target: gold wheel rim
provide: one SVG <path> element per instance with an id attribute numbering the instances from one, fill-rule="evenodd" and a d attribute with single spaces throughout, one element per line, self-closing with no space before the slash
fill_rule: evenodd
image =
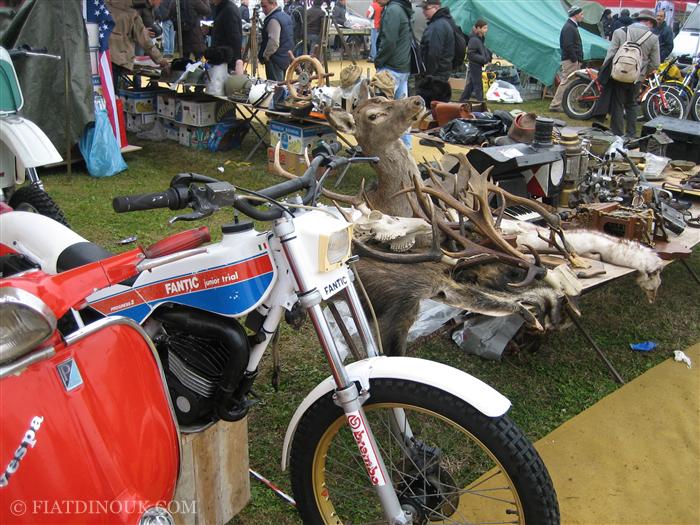
<path id="1" fill-rule="evenodd" d="M 364 407 L 368 418 L 374 413 L 380 410 L 401 408 L 411 412 L 435 418 L 447 424 L 469 438 L 470 442 L 478 446 L 479 450 L 483 453 L 493 462 L 494 466 L 484 472 L 461 490 L 465 491 L 460 495 L 458 510 L 463 506 L 462 500 L 464 496 L 475 495 L 474 489 L 490 481 L 494 482 L 499 474 L 504 480 L 514 501 L 508 503 L 514 506 L 513 512 L 506 512 L 503 523 L 517 523 L 524 524 L 524 512 L 520 498 L 513 482 L 501 463 L 485 445 L 473 434 L 442 415 L 431 410 L 406 404 L 396 403 L 378 403 Z M 312 485 L 316 503 L 325 524 L 341 525 L 343 521 L 336 511 L 327 486 L 326 473 L 326 463 L 328 452 L 334 439 L 342 428 L 346 426 L 345 416 L 341 414 L 326 430 L 319 441 L 314 454 L 312 470 Z M 447 521 L 441 520 L 429 520 L 429 524 L 448 523 L 461 523 L 451 519 Z M 367 479 L 366 490 L 372 490 Z M 388 466 L 391 476 L 393 470 Z M 458 519 L 466 520 L 467 516 Z M 382 444 L 378 443 L 378 447 L 382 448 Z M 492 490 L 486 488 L 482 491 Z M 370 523 L 380 523 L 375 521 Z"/>

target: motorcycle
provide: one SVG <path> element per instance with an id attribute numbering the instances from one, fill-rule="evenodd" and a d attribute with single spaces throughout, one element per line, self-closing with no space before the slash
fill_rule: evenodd
<path id="1" fill-rule="evenodd" d="M 569 75 L 570 82 L 563 95 L 562 106 L 568 117 L 577 120 L 587 120 L 592 117 L 594 105 L 603 91 L 603 87 L 598 78 L 599 71 L 593 68 L 584 68 L 575 71 Z M 647 110 L 648 102 L 646 102 L 649 97 L 662 83 L 673 82 L 677 79 L 679 71 L 675 63 L 679 58 L 673 57 L 663 64 L 647 78 L 640 90 L 638 100 L 644 110 L 644 114 L 647 120 L 653 118 Z"/>
<path id="2" fill-rule="evenodd" d="M 248 399 L 262 357 L 283 320 L 295 326 L 304 315 L 310 318 L 331 372 L 300 404 L 290 420 L 283 442 L 282 469 L 289 468 L 293 493 L 303 522 L 312 524 L 344 522 L 406 524 L 439 520 L 448 523 L 486 522 L 559 523 L 558 505 L 550 477 L 533 446 L 506 414 L 510 404 L 504 396 L 470 375 L 440 363 L 414 358 L 381 356 L 357 291 L 351 251 L 352 225 L 316 201 L 330 172 L 351 163 L 378 159 L 337 157 L 332 149 L 321 147 L 303 176 L 254 192 L 197 173 L 178 174 L 164 192 L 115 198 L 112 205 L 118 213 L 161 208 L 194 210 L 170 220 L 200 220 L 224 208 L 233 208 L 235 221 L 222 227 L 222 241 L 208 245 L 207 252 L 142 273 L 134 279 L 97 292 L 88 298 L 89 308 L 106 316 L 123 315 L 141 324 L 154 341 L 164 364 L 166 380 L 182 430 L 197 433 L 218 420 L 235 421 L 246 416 L 252 403 Z M 104 255 L 102 249 L 46 218 L 35 216 L 30 226 L 11 212 L 1 223 L 5 246 L 13 246 L 53 273 Z M 338 349 L 321 305 L 337 301 L 345 302 L 367 358 L 346 364 Z M 272 221 L 271 231 L 255 232 L 252 222 L 237 221 L 237 211 L 257 221 Z M 302 190 L 305 194 L 278 200 Z M 27 232 L 42 232 L 42 238 Z"/>
<path id="3" fill-rule="evenodd" d="M 29 48 L 19 48 L 10 50 L 0 47 L 0 190 L 0 201 L 5 201 L 14 209 L 43 214 L 67 226 L 67 220 L 55 201 L 47 194 L 37 172 L 38 167 L 62 162 L 62 157 L 42 130 L 31 121 L 18 115 L 24 104 L 24 100 L 12 59 L 18 57 L 45 57 L 58 60 L 62 57 Z"/>
<path id="4" fill-rule="evenodd" d="M 204 251 L 195 247 L 209 240 L 208 229 L 200 228 L 172 236 L 148 248 L 140 248 L 55 275 L 35 270 L 0 281 L 0 395 L 3 423 L 0 433 L 0 452 L 4 462 L 0 482 L 0 522 L 7 524 L 51 523 L 72 525 L 101 523 L 155 525 L 173 523 L 168 508 L 175 489 L 180 467 L 180 438 L 160 359 L 149 337 L 137 323 L 123 316 L 106 317 L 72 330 L 65 330 L 74 308 L 79 308 L 94 290 L 111 286 L 146 270 Z"/>

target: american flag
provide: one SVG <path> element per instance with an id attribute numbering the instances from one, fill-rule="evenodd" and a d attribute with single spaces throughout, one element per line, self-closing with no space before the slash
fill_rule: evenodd
<path id="1" fill-rule="evenodd" d="M 105 4 L 104 0 L 86 0 L 86 22 L 98 25 L 99 50 L 98 55 L 98 67 L 103 96 L 110 122 L 112 126 L 117 142 L 121 140 L 120 120 L 118 114 L 117 103 L 117 97 L 114 88 L 109 47 L 109 41 L 111 33 L 115 26 L 115 22 Z"/>

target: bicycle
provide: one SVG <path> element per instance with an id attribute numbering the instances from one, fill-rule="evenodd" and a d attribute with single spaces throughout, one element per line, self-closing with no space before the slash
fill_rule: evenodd
<path id="1" fill-rule="evenodd" d="M 645 117 L 650 120 L 660 116 L 682 119 L 686 117 L 697 88 L 700 75 L 700 60 L 696 56 L 689 65 L 683 69 L 684 76 L 681 81 L 667 80 L 649 90 L 642 102 L 642 106 Z"/>

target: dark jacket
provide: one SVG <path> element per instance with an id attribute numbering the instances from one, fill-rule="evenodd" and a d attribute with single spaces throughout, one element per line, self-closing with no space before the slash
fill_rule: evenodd
<path id="1" fill-rule="evenodd" d="M 395 71 L 405 73 L 410 73 L 410 54 L 412 34 L 411 28 L 412 6 L 409 0 L 390 0 L 382 12 L 381 23 L 377 43 L 377 54 L 375 58 L 375 67 L 378 69 L 386 67 Z"/>
<path id="2" fill-rule="evenodd" d="M 492 61 L 492 54 L 486 47 L 484 43 L 486 38 L 480 36 L 473 30 L 469 36 L 467 51 L 467 55 L 468 63 L 477 65 L 481 67 Z"/>
<path id="3" fill-rule="evenodd" d="M 582 42 L 579 31 L 579 25 L 569 18 L 565 23 L 560 32 L 560 45 L 561 61 L 568 60 L 574 62 L 582 62 L 584 58 Z"/>
<path id="4" fill-rule="evenodd" d="M 603 37 L 609 40 L 611 38 L 613 31 L 614 20 L 610 17 L 606 16 L 606 17 L 602 18 L 600 22 L 602 26 Z"/>
<path id="5" fill-rule="evenodd" d="M 204 38 L 200 24 L 202 17 L 209 16 L 211 11 L 208 0 L 180 0 L 180 9 L 183 20 L 187 19 L 192 27 L 188 30 L 183 29 L 182 40 L 184 50 L 188 52 L 192 51 L 197 55 L 203 53 L 206 47 L 204 43 Z M 176 21 L 177 15 L 176 2 L 172 2 L 169 12 L 170 19 Z M 174 28 L 177 33 L 179 28 L 176 22 Z"/>
<path id="6" fill-rule="evenodd" d="M 267 26 L 272 20 L 276 20 L 280 25 L 280 40 L 278 49 L 270 56 L 269 60 L 284 71 L 285 71 L 291 62 L 288 52 L 293 49 L 294 45 L 293 34 L 293 23 L 291 17 L 279 7 L 265 17 L 262 29 L 262 39 L 258 54 L 259 60 L 264 63 L 263 53 L 267 47 L 269 36 L 267 30 Z"/>
<path id="7" fill-rule="evenodd" d="M 213 19 L 213 26 L 211 34 L 212 40 L 212 47 L 221 46 L 227 46 L 233 50 L 233 57 L 228 66 L 235 67 L 236 60 L 241 58 L 242 24 L 238 7 L 230 0 L 223 0 L 219 5 L 214 8 Z"/>
<path id="8" fill-rule="evenodd" d="M 242 4 L 239 6 L 240 16 L 242 21 L 248 23 L 250 23 L 250 13 L 248 7 L 248 6 Z"/>
<path id="9" fill-rule="evenodd" d="M 426 69 L 426 75 L 432 76 L 446 80 L 448 79 L 452 70 L 452 62 L 454 55 L 454 31 L 450 22 L 451 17 L 449 8 L 445 7 L 439 9 L 428 22 L 426 29 L 421 40 L 421 53 Z"/>
<path id="10" fill-rule="evenodd" d="M 346 26 L 346 13 L 347 9 L 345 5 L 340 4 L 337 0 L 332 11 L 332 21 L 336 23 L 337 25 L 342 26 Z"/>
<path id="11" fill-rule="evenodd" d="M 314 6 L 306 10 L 307 24 L 307 35 L 320 35 L 322 22 L 325 15 L 325 13 L 322 8 L 317 6 Z"/>
<path id="12" fill-rule="evenodd" d="M 617 16 L 619 17 L 614 20 L 612 30 L 613 32 L 618 29 L 622 27 L 626 27 L 632 24 L 633 23 L 633 19 L 629 16 Z"/>
<path id="13" fill-rule="evenodd" d="M 658 36 L 660 51 L 660 59 L 662 63 L 670 55 L 673 50 L 674 44 L 674 35 L 672 30 L 665 21 L 664 21 L 653 30 L 653 33 Z"/>
<path id="14" fill-rule="evenodd" d="M 174 0 L 162 0 L 159 6 L 156 10 L 157 18 L 162 21 L 170 20 L 169 12 L 170 6 Z"/>

